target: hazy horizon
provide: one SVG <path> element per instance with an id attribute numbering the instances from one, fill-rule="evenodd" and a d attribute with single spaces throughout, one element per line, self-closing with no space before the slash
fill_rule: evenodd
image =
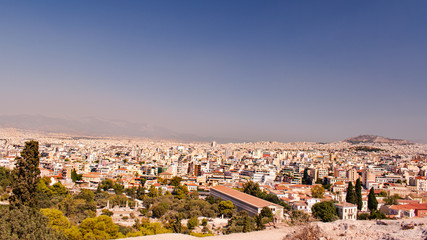
<path id="1" fill-rule="evenodd" d="M 103 138 L 108 137 L 129 139 L 136 138 L 144 138 L 154 140 L 163 140 L 185 142 L 210 142 L 215 141 L 221 144 L 231 143 L 256 142 L 260 141 L 289 143 L 292 142 L 308 142 L 329 143 L 343 141 L 350 138 L 369 135 L 374 135 L 369 133 L 359 133 L 358 135 L 348 136 L 342 139 L 336 139 L 329 141 L 320 141 L 300 139 L 289 140 L 267 139 L 248 139 L 211 136 L 203 136 L 178 132 L 155 125 L 145 124 L 140 124 L 132 122 L 115 119 L 99 119 L 91 117 L 76 119 L 55 118 L 47 116 L 43 116 L 39 115 L 0 115 L 0 129 L 13 129 L 34 131 L 48 133 L 63 134 L 66 136 Z M 426 139 L 403 139 L 411 142 L 425 144 L 427 143 Z M 398 140 L 392 136 L 378 136 Z"/>
<path id="2" fill-rule="evenodd" d="M 144 1 L 60 2 L 2 1 L 0 5 L 0 54 L 1 103 L 0 116 L 35 115 L 69 120 L 91 118 L 103 121 L 122 120 L 136 127 L 144 125 L 155 126 L 157 130 L 204 137 L 238 139 L 253 141 L 310 141 L 331 142 L 363 134 L 371 134 L 414 141 L 427 139 L 427 93 L 427 31 L 425 27 L 427 1 L 352 2 L 332 1 L 300 1 L 294 2 L 272 1 L 217 1 L 213 2 L 195 1 Z"/>

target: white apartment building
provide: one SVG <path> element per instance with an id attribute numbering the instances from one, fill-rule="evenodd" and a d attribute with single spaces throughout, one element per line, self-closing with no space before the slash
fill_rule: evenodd
<path id="1" fill-rule="evenodd" d="M 338 215 L 340 218 L 341 219 L 345 220 L 346 219 L 356 220 L 357 218 L 357 205 L 352 204 L 348 203 L 343 203 L 339 204 L 335 204 L 335 205 L 337 209 Z"/>

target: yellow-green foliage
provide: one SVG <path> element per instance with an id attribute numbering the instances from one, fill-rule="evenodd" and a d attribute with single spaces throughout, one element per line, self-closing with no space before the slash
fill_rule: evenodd
<path id="1" fill-rule="evenodd" d="M 118 231 L 120 226 L 115 225 L 110 217 L 103 215 L 93 218 L 87 218 L 80 224 L 79 228 L 83 236 L 83 239 L 94 239 L 98 240 L 105 239 L 113 239 L 123 237 Z"/>
<path id="2" fill-rule="evenodd" d="M 45 182 L 48 181 L 50 181 L 50 179 L 42 178 L 37 187 L 37 190 L 46 194 L 48 197 L 57 196 L 65 197 L 65 196 L 69 195 L 69 191 L 59 182 L 56 183 L 51 186 L 47 185 L 49 184 Z"/>
<path id="3" fill-rule="evenodd" d="M 89 240 L 101 240 L 114 239 L 124 237 L 119 231 L 119 226 L 115 225 L 110 217 L 103 215 L 98 217 L 90 218 L 83 220 L 79 227 L 75 226 L 71 226 L 70 222 L 63 214 L 60 210 L 51 208 L 46 209 L 42 209 L 41 213 L 47 217 L 51 226 L 58 231 L 62 232 L 69 240 L 82 240 L 80 239 Z"/>
<path id="4" fill-rule="evenodd" d="M 49 224 L 54 228 L 62 231 L 62 230 L 70 227 L 70 223 L 60 210 L 51 208 L 47 208 L 45 209 L 41 209 L 42 214 L 46 216 L 49 220 Z"/>
<path id="5" fill-rule="evenodd" d="M 46 208 L 48 209 L 41 209 L 41 213 L 48 218 L 49 222 L 49 225 L 66 236 L 68 240 L 79 240 L 83 238 L 81 233 L 77 226 L 71 226 L 70 222 L 69 221 L 63 214 L 61 210 L 50 208 Z"/>
<path id="6" fill-rule="evenodd" d="M 173 232 L 169 229 L 165 228 L 162 224 L 157 222 L 153 223 L 152 223 L 147 219 L 143 219 L 140 223 L 137 219 L 137 223 L 135 224 L 139 229 L 139 231 L 130 233 L 127 234 L 127 237 L 143 236 L 147 235 L 151 235 L 167 233 L 171 233 Z"/>
<path id="7" fill-rule="evenodd" d="M 199 237 L 203 237 L 214 236 L 214 234 L 212 233 L 197 233 L 193 232 L 189 234 L 192 236 Z"/>

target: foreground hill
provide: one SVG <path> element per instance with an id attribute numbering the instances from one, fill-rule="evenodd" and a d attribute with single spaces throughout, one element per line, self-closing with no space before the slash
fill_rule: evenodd
<path id="1" fill-rule="evenodd" d="M 371 135 L 360 135 L 360 136 L 349 138 L 343 141 L 354 144 L 367 143 L 381 143 L 398 144 L 405 145 L 410 144 L 412 143 L 406 140 L 386 138 L 381 136 Z"/>
<path id="2" fill-rule="evenodd" d="M 131 238 L 127 238 L 127 240 L 193 240 L 197 239 L 210 240 L 281 240 L 308 239 L 335 239 L 339 240 L 356 239 L 366 240 L 371 239 L 392 239 L 396 240 L 417 239 L 427 239 L 427 218 L 420 218 L 418 219 L 392 220 L 372 221 L 365 221 L 343 220 L 327 223 L 317 222 L 312 224 L 312 228 L 308 229 L 304 226 L 285 227 L 278 229 L 267 230 L 247 233 L 240 233 L 200 238 L 181 234 L 165 234 Z M 318 238 L 310 238 L 310 230 L 315 229 Z"/>

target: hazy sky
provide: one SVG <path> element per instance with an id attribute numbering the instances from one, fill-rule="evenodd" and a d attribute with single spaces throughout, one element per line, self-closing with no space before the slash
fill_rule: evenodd
<path id="1" fill-rule="evenodd" d="M 242 139 L 291 141 L 298 140 L 333 141 L 361 134 L 373 134 L 413 140 L 427 138 L 427 1 L 404 1 L 199 1 L 10 1 L 0 1 L 0 115 L 35 114 L 65 118 L 94 117 L 102 119 L 120 119 L 165 127 L 178 132 L 207 136 L 230 137 Z"/>

